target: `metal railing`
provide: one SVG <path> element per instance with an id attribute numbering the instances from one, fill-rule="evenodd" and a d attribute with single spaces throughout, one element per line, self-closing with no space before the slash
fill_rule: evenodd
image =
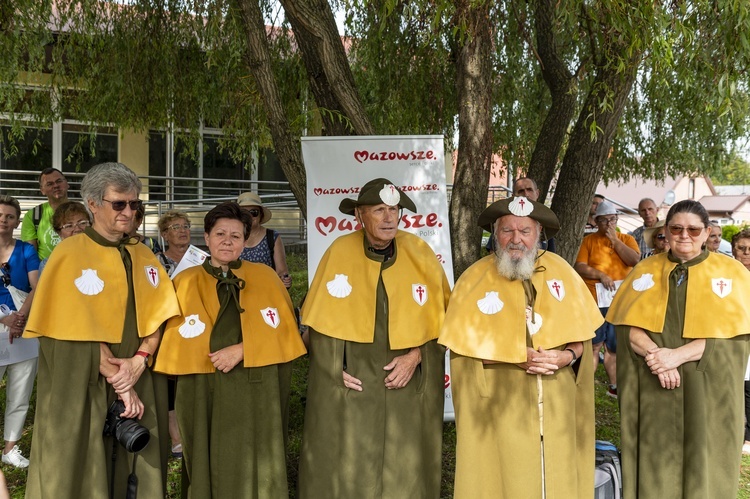
<path id="1" fill-rule="evenodd" d="M 143 235 L 157 239 L 163 244 L 157 225 L 158 220 L 166 211 L 174 209 L 187 213 L 194 229 L 191 234 L 193 244 L 203 247 L 203 218 L 209 210 L 222 201 L 234 201 L 241 192 L 251 191 L 258 192 L 265 206 L 272 210 L 272 219 L 264 226 L 278 231 L 286 245 L 307 242 L 307 224 L 286 181 L 271 181 L 159 176 L 139 176 L 143 184 L 142 198 L 146 207 L 146 216 L 140 231 Z M 47 200 L 39 193 L 38 172 L 23 170 L 0 170 L 0 194 L 12 195 L 18 199 L 24 212 Z M 621 231 L 629 232 L 642 225 L 642 221 L 635 210 L 613 199 L 608 199 L 622 212 L 618 224 Z M 70 186 L 69 199 L 80 199 L 80 184 L 86 173 L 64 172 Z M 512 191 L 506 186 L 490 186 L 487 200 L 488 204 L 507 197 Z M 447 185 L 447 193 L 449 201 L 452 191 L 452 185 Z"/>
<path id="2" fill-rule="evenodd" d="M 158 239 L 163 243 L 157 224 L 160 217 L 169 210 L 179 210 L 187 213 L 194 229 L 191 233 L 192 243 L 204 247 L 203 230 L 203 218 L 208 211 L 222 201 L 235 201 L 241 192 L 251 191 L 258 192 L 265 206 L 272 210 L 272 218 L 264 226 L 278 231 L 286 245 L 307 241 L 307 227 L 287 182 L 279 181 L 216 179 L 198 179 L 185 177 L 139 176 L 143 184 L 142 198 L 146 207 L 145 218 L 139 232 L 146 236 Z M 0 175 L 0 194 L 10 195 L 18 199 L 24 212 L 45 201 L 39 190 L 38 173 L 22 170 L 1 170 Z M 80 184 L 86 173 L 63 172 L 70 186 L 68 194 L 71 200 L 80 200 Z"/>

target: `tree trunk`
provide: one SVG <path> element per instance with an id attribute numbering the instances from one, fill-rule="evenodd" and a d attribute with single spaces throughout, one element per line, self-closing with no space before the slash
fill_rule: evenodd
<path id="1" fill-rule="evenodd" d="M 626 102 L 636 76 L 639 58 L 635 56 L 628 63 L 622 73 L 613 67 L 600 67 L 594 82 L 571 135 L 558 180 L 556 192 L 551 207 L 560 220 L 561 229 L 556 236 L 558 253 L 570 263 L 574 263 L 583 236 L 583 232 L 594 192 L 602 177 L 605 165 L 611 149 L 611 145 Z M 595 140 L 591 138 L 591 125 L 594 120 L 597 130 Z M 608 106 L 603 106 L 601 102 L 607 102 Z"/>
<path id="2" fill-rule="evenodd" d="M 450 224 L 454 274 L 457 279 L 465 269 L 479 259 L 481 250 L 479 242 L 483 231 L 477 224 L 478 216 L 486 206 L 492 155 L 491 85 L 492 71 L 492 39 L 489 20 L 490 2 L 473 2 L 469 0 L 462 0 L 456 7 L 456 26 L 466 26 L 457 56 L 457 72 L 459 136 L 458 157 L 450 206 Z"/>
<path id="3" fill-rule="evenodd" d="M 544 202 L 555 174 L 558 159 L 564 139 L 575 112 L 577 83 L 574 75 L 570 73 L 564 61 L 557 52 L 556 28 L 553 23 L 556 7 L 560 3 L 552 0 L 538 0 L 535 10 L 535 19 L 537 50 L 540 60 L 543 77 L 550 91 L 552 103 L 539 134 L 526 176 L 535 180 L 540 191 L 539 202 Z"/>
<path id="4" fill-rule="evenodd" d="M 359 96 L 341 38 L 339 34 L 329 2 L 325 0 L 280 0 L 292 26 L 306 69 L 313 94 L 319 108 L 341 114 L 348 119 L 357 135 L 374 135 L 374 130 Z M 326 135 L 352 135 L 351 131 L 341 117 L 327 112 L 321 112 Z"/>
<path id="5" fill-rule="evenodd" d="M 306 218 L 306 176 L 298 137 L 291 134 L 290 129 L 271 63 L 264 19 L 257 0 L 233 0 L 242 19 L 241 24 L 247 39 L 247 49 L 245 57 L 249 70 L 254 77 L 267 113 L 267 119 L 276 154 L 303 216 Z"/>

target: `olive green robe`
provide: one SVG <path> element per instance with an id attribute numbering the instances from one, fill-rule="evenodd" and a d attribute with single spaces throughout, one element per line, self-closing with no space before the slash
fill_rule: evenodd
<path id="1" fill-rule="evenodd" d="M 681 380 L 680 387 L 670 390 L 661 387 L 657 376 L 651 373 L 644 359 L 634 352 L 629 341 L 630 326 L 617 326 L 618 346 L 617 371 L 621 426 L 623 494 L 626 499 L 694 499 L 737 498 L 744 420 L 744 389 L 743 376 L 748 357 L 748 334 L 728 339 L 707 339 L 704 353 L 699 361 L 684 363 L 678 369 Z M 675 268 L 670 275 L 668 300 L 664 330 L 660 334 L 646 333 L 659 347 L 676 348 L 693 341 L 682 337 L 687 287 L 691 284 L 683 268 L 698 264 L 708 256 L 705 251 L 700 257 Z M 732 317 L 721 317 L 721 310 L 706 310 L 706 314 L 714 314 L 716 321 L 732 321 Z M 684 282 L 677 287 L 681 275 Z"/>
<path id="2" fill-rule="evenodd" d="M 40 337 L 39 366 L 37 388 L 37 402 L 31 452 L 31 460 L 26 490 L 26 498 L 85 499 L 108 499 L 112 472 L 113 437 L 103 437 L 102 433 L 107 410 L 116 397 L 113 389 L 99 373 L 100 349 L 98 342 L 82 341 L 66 341 Z M 135 386 L 135 390 L 145 407 L 144 416 L 137 422 L 149 430 L 151 439 L 144 450 L 137 454 L 138 499 L 161 499 L 166 495 L 167 465 L 169 450 L 166 377 L 145 369 Z M 121 343 L 108 345 L 116 358 L 131 358 L 138 349 L 141 341 L 137 332 L 131 261 L 128 252 L 120 248 L 127 274 L 128 290 L 127 308 Z M 114 498 L 125 498 L 127 479 L 132 467 L 134 454 L 129 453 L 118 443 L 116 447 L 116 457 L 114 477 Z M 117 246 L 91 231 L 86 234 L 103 246 Z"/>
<path id="3" fill-rule="evenodd" d="M 407 353 L 409 349 L 391 350 L 388 341 L 388 297 L 381 277 L 378 284 L 374 342 L 370 343 L 356 343 L 332 338 L 310 329 L 310 370 L 299 474 L 299 497 L 303 499 L 438 498 L 440 493 L 442 429 L 442 412 L 444 401 L 444 349 L 433 339 L 420 347 L 422 359 L 412 378 L 404 388 L 391 390 L 386 388 L 384 380 L 388 373 L 382 369 L 396 357 Z M 342 374 L 343 369 L 362 382 L 363 392 L 351 390 L 344 386 Z M 384 260 L 382 256 L 367 251 L 368 258 Z M 381 271 L 393 263 L 392 259 L 382 264 Z"/>
<path id="4" fill-rule="evenodd" d="M 178 377 L 175 407 L 183 445 L 182 497 L 194 499 L 288 498 L 288 492 L 285 457 L 286 420 L 291 377 L 291 362 L 261 367 L 246 368 L 239 364 L 227 373 L 216 370 L 215 373 L 182 375 Z M 232 278 L 231 270 L 225 280 L 217 273 L 218 269 L 210 267 L 207 260 L 203 267 L 218 279 L 217 291 L 221 307 L 210 338 L 210 351 L 214 351 L 243 342 L 240 312 L 230 289 Z"/>

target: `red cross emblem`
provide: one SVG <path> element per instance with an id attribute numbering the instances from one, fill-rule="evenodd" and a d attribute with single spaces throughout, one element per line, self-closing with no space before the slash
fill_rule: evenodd
<path id="1" fill-rule="evenodd" d="M 547 280 L 546 282 L 549 290 L 553 297 L 559 301 L 562 301 L 565 296 L 565 290 L 563 281 L 558 279 Z"/>
<path id="2" fill-rule="evenodd" d="M 715 294 L 721 298 L 723 298 L 730 294 L 732 290 L 732 279 L 721 277 L 710 280 L 712 281 L 712 290 Z"/>
<path id="3" fill-rule="evenodd" d="M 153 266 L 145 266 L 144 268 L 148 281 L 153 287 L 157 287 L 159 283 L 159 274 L 157 268 Z"/>
<path id="4" fill-rule="evenodd" d="M 426 285 L 418 283 L 412 285 L 412 294 L 413 298 L 418 305 L 422 306 L 426 302 L 428 298 L 428 294 L 427 290 Z"/>
<path id="5" fill-rule="evenodd" d="M 260 312 L 263 318 L 264 322 L 273 328 L 276 329 L 280 323 L 280 319 L 278 315 L 278 309 L 269 307 L 261 310 Z"/>

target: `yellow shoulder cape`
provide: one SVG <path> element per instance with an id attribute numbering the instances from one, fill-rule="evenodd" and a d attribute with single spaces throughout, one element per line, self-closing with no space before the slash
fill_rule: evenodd
<path id="1" fill-rule="evenodd" d="M 718 253 L 709 253 L 707 260 L 688 268 L 687 290 L 683 338 L 729 338 L 750 333 L 750 315 L 745 303 L 750 295 L 750 273 L 738 261 Z M 635 326 L 653 333 L 661 333 L 664 327 L 669 289 L 669 275 L 677 265 L 664 253 L 647 258 L 638 263 L 621 285 L 607 314 L 607 320 L 613 324 Z M 727 319 L 717 321 L 717 314 Z"/>
<path id="2" fill-rule="evenodd" d="M 522 282 L 509 280 L 496 272 L 495 255 L 490 255 L 477 262 L 464 272 L 455 286 L 446 315 L 445 322 L 438 341 L 456 353 L 464 356 L 509 363 L 518 363 L 527 361 L 526 324 L 526 299 Z M 584 282 L 566 261 L 552 253 L 546 252 L 538 259 L 538 265 L 546 269 L 533 275 L 531 282 L 536 291 L 534 311 L 541 326 L 537 332 L 531 336 L 533 347 L 550 349 L 572 342 L 588 340 L 594 336 L 594 332 L 603 322 L 603 318 Z"/>
<path id="3" fill-rule="evenodd" d="M 382 263 L 368 259 L 364 252 L 363 230 L 337 238 L 329 248 L 320 261 L 302 310 L 303 322 L 322 334 L 335 338 L 353 342 L 372 343 L 375 329 L 376 291 Z M 398 231 L 395 241 L 396 247 L 395 263 L 381 273 L 388 298 L 388 322 L 390 348 L 397 349 L 416 347 L 436 338 L 441 328 L 450 293 L 450 288 L 443 269 L 429 245 L 418 237 L 406 232 Z"/>
<path id="4" fill-rule="evenodd" d="M 258 367 L 288 362 L 307 353 L 299 333 L 292 303 L 288 293 L 274 271 L 266 265 L 242 261 L 241 267 L 233 270 L 234 275 L 245 281 L 246 285 L 239 293 L 240 305 L 245 311 L 241 314 L 244 361 L 244 367 Z M 211 334 L 220 309 L 216 286 L 217 281 L 201 266 L 195 266 L 182 272 L 175 277 L 174 283 L 183 315 L 168 320 L 154 368 L 158 372 L 175 375 L 213 373 L 215 369 L 209 358 Z"/>
<path id="5" fill-rule="evenodd" d="M 44 336 L 60 340 L 75 341 L 94 341 L 117 344 L 121 342 L 127 297 L 127 285 L 126 274 L 119 250 L 115 247 L 101 246 L 84 233 L 67 238 L 61 242 L 52 253 L 36 288 L 35 295 L 24 335 L 28 337 Z M 140 337 L 151 335 L 169 318 L 180 313 L 172 282 L 151 251 L 144 244 L 131 244 L 126 246 L 131 258 L 138 331 Z"/>

